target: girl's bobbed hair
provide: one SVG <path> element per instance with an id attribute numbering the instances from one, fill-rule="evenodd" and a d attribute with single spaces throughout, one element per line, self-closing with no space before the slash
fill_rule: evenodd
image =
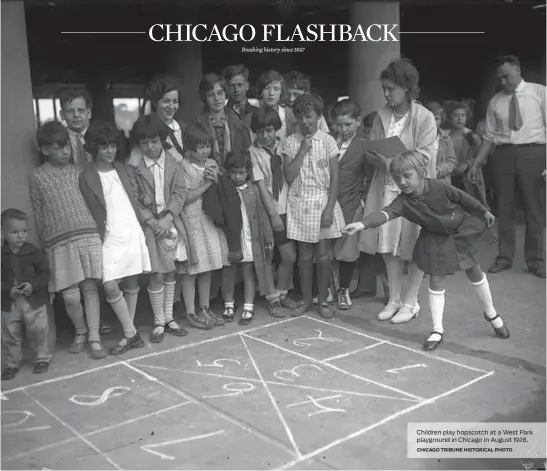
<path id="1" fill-rule="evenodd" d="M 191 125 L 187 130 L 185 134 L 183 139 L 184 149 L 188 149 L 196 152 L 198 144 L 212 144 L 212 137 L 210 131 L 204 126 L 197 122 Z"/>
<path id="2" fill-rule="evenodd" d="M 427 169 L 425 164 L 423 155 L 416 151 L 408 151 L 399 155 L 391 162 L 390 167 L 390 171 L 393 176 L 400 175 L 405 172 L 409 170 L 414 170 L 423 178 L 425 178 L 427 174 Z"/>
<path id="3" fill-rule="evenodd" d="M 116 144 L 119 152 L 121 147 L 122 141 L 121 134 L 114 123 L 106 121 L 96 121 L 92 122 L 86 135 L 86 140 L 85 147 L 95 161 L 97 155 L 99 146 L 111 144 Z"/>
<path id="4" fill-rule="evenodd" d="M 252 162 L 251 157 L 249 151 L 243 152 L 228 152 L 225 159 L 224 166 L 227 171 L 229 171 L 233 168 L 245 168 L 248 173 L 248 179 L 250 179 L 252 175 Z"/>

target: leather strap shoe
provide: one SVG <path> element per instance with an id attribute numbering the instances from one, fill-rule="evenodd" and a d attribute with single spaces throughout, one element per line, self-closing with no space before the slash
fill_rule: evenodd
<path id="1" fill-rule="evenodd" d="M 494 263 L 489 269 L 489 273 L 498 273 L 512 268 L 512 265 L 508 262 L 497 259 Z"/>
<path id="2" fill-rule="evenodd" d="M 536 277 L 544 279 L 546 278 L 546 273 L 545 268 L 537 268 L 533 273 Z"/>

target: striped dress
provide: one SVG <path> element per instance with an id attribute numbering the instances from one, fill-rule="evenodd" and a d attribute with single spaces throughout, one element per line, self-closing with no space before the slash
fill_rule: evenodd
<path id="1" fill-rule="evenodd" d="M 49 292 L 58 292 L 89 278 L 101 280 L 102 274 L 102 243 L 94 220 L 82 196 L 79 185 L 80 168 L 70 164 L 61 168 L 54 167 L 47 162 L 30 174 L 30 192 L 38 233 L 44 245 L 51 272 Z"/>
<path id="2" fill-rule="evenodd" d="M 330 160 L 337 157 L 339 152 L 336 142 L 333 137 L 318 129 L 312 138 L 312 148 L 305 156 L 298 176 L 290 183 L 287 204 L 287 238 L 305 243 L 316 243 L 322 239 L 333 239 L 341 237 L 343 228 L 345 224 L 342 211 L 338 202 L 335 203 L 333 214 L 333 224 L 327 228 L 320 228 L 322 214 L 328 203 L 330 188 Z M 296 157 L 304 136 L 298 132 L 287 138 L 283 150 L 284 158 L 291 161 Z"/>

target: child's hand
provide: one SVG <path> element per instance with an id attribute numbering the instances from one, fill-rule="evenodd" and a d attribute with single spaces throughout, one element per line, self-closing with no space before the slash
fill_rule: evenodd
<path id="1" fill-rule="evenodd" d="M 145 195 L 142 197 L 143 203 L 144 205 L 148 206 L 152 204 L 152 199 L 149 195 Z"/>
<path id="2" fill-rule="evenodd" d="M 312 148 L 312 137 L 310 136 L 306 136 L 302 141 L 300 147 L 299 152 L 305 153 L 309 152 Z"/>
<path id="3" fill-rule="evenodd" d="M 365 225 L 361 222 L 354 222 L 356 223 L 351 223 L 347 225 L 346 226 L 342 231 L 345 235 L 352 235 L 356 233 L 365 229 Z"/>
<path id="4" fill-rule="evenodd" d="M 12 299 L 16 299 L 24 295 L 22 293 L 20 290 L 20 286 L 13 286 L 10 291 L 10 298 Z"/>
<path id="5" fill-rule="evenodd" d="M 381 168 L 385 167 L 386 165 L 386 157 L 375 150 L 373 149 L 371 150 L 367 150 L 366 153 L 367 159 L 370 164 L 376 167 Z"/>
<path id="6" fill-rule="evenodd" d="M 19 286 L 19 290 L 22 295 L 26 297 L 30 296 L 33 292 L 34 290 L 32 284 L 29 282 L 25 282 L 20 285 Z"/>
<path id="7" fill-rule="evenodd" d="M 321 228 L 326 228 L 330 227 L 333 223 L 333 210 L 327 207 L 323 212 L 321 218 Z"/>
<path id="8" fill-rule="evenodd" d="M 169 211 L 168 213 L 161 217 L 157 222 L 156 228 L 160 233 L 160 235 L 163 235 L 167 233 L 171 227 L 174 219 L 171 213 Z"/>
<path id="9" fill-rule="evenodd" d="M 280 232 L 284 231 L 284 226 L 281 217 L 277 214 L 273 216 L 271 221 L 272 225 L 272 229 L 276 232 Z"/>
<path id="10" fill-rule="evenodd" d="M 545 181 L 547 177 L 547 169 L 543 171 L 542 176 L 544 180 Z"/>
<path id="11" fill-rule="evenodd" d="M 273 249 L 274 244 L 272 242 L 269 242 L 265 243 L 265 249 L 267 254 L 271 252 Z"/>
<path id="12" fill-rule="evenodd" d="M 494 225 L 495 221 L 495 216 L 491 213 L 488 211 L 487 211 L 484 216 L 484 218 L 487 224 L 487 227 L 491 227 Z"/>

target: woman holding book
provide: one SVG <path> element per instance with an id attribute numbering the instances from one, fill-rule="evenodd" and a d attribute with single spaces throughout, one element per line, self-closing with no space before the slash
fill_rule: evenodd
<path id="1" fill-rule="evenodd" d="M 378 111 L 373 123 L 370 139 L 375 140 L 398 136 L 408 150 L 418 152 L 427 171 L 427 177 L 432 178 L 436 177 L 437 128 L 433 114 L 415 100 L 419 92 L 419 72 L 409 60 L 399 59 L 389 64 L 380 77 L 386 105 Z M 393 323 L 401 323 L 408 322 L 418 315 L 420 309 L 417 298 L 419 290 L 424 274 L 412 261 L 413 250 L 420 231 L 419 226 L 400 217 L 378 228 L 362 232 L 360 238 L 360 250 L 370 254 L 381 253 L 384 259 L 387 269 L 390 297 L 386 306 L 377 316 L 377 320 L 389 320 Z M 389 171 L 390 163 L 397 155 L 383 155 L 374 150 L 366 153 L 370 164 L 375 167 L 365 206 L 364 217 L 380 210 L 391 203 L 401 192 Z M 403 271 L 405 262 L 409 262 L 408 282 L 403 293 Z"/>

